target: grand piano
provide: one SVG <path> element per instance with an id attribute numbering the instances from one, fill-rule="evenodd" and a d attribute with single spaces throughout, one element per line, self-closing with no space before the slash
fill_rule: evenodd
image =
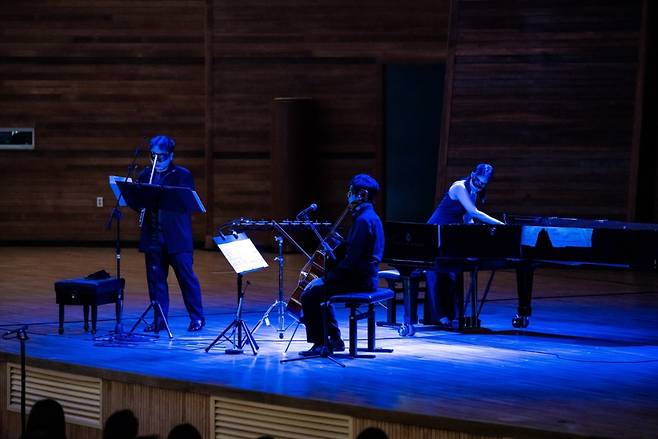
<path id="1" fill-rule="evenodd" d="M 488 270 L 492 272 L 483 295 L 485 299 L 495 270 L 507 268 L 516 270 L 518 304 L 517 313 L 512 320 L 513 327 L 528 327 L 530 314 L 534 270 L 543 265 L 557 265 L 580 266 L 595 265 L 634 270 L 658 270 L 658 225 L 615 221 L 549 217 L 508 216 L 504 225 L 459 224 L 453 225 L 434 225 L 422 223 L 388 222 L 384 225 L 386 242 L 383 262 L 399 270 L 401 277 L 408 280 L 404 284 L 404 321 L 400 329 L 401 335 L 407 335 L 417 321 L 417 291 L 408 279 L 424 269 L 452 272 L 469 273 L 471 282 L 468 292 L 459 297 L 459 329 L 479 328 L 482 302 L 478 308 L 478 271 Z"/>

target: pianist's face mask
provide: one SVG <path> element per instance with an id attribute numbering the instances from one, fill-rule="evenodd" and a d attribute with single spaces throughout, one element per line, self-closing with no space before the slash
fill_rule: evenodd
<path id="1" fill-rule="evenodd" d="M 477 192 L 479 192 L 485 189 L 489 181 L 488 177 L 482 176 L 477 175 L 473 173 L 472 172 L 470 179 L 471 187 Z"/>

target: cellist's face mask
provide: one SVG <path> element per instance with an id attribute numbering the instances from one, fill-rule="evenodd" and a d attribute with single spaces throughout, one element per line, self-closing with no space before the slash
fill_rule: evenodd
<path id="1" fill-rule="evenodd" d="M 352 204 L 359 203 L 366 201 L 368 196 L 368 191 L 364 189 L 361 189 L 355 193 L 352 188 L 351 185 L 350 187 L 347 194 L 347 198 L 348 204 Z"/>

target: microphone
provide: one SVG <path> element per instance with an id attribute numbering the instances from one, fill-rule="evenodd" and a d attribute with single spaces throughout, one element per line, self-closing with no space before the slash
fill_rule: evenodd
<path id="1" fill-rule="evenodd" d="M 296 219 L 301 219 L 299 218 L 305 217 L 310 213 L 316 211 L 318 207 L 317 204 L 313 203 L 301 211 L 296 215 Z"/>

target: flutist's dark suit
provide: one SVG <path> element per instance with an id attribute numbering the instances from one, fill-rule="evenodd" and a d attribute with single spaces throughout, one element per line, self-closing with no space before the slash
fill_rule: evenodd
<path id="1" fill-rule="evenodd" d="M 169 265 L 173 268 L 180 286 L 185 305 L 192 323 L 205 322 L 203 311 L 200 284 L 193 270 L 193 247 L 191 219 L 189 214 L 163 210 L 153 211 L 148 209 L 145 215 L 140 237 L 139 250 L 145 254 L 147 279 L 150 298 L 159 302 L 165 315 L 168 316 L 169 298 L 167 279 Z M 190 171 L 183 167 L 172 164 L 167 170 L 161 173 L 156 171 L 153 175 L 152 184 L 183 187 L 194 189 L 194 180 Z M 138 179 L 139 183 L 148 183 L 151 173 L 151 168 L 147 167 L 140 175 Z M 162 330 L 162 323 L 156 323 Z"/>

